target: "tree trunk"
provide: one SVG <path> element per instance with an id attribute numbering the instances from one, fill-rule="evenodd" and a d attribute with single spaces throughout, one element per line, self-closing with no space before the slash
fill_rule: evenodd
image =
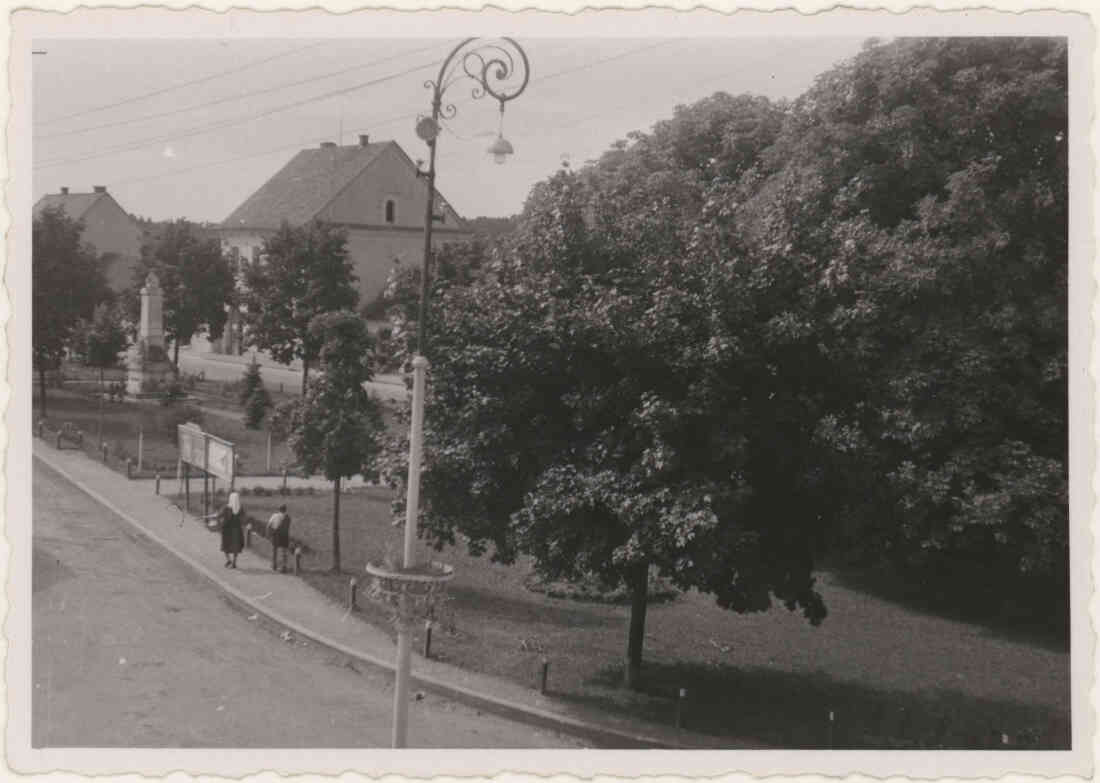
<path id="1" fill-rule="evenodd" d="M 309 363 L 307 359 L 303 358 L 302 361 L 302 377 L 301 394 L 303 398 L 306 396 L 308 381 Z"/>
<path id="2" fill-rule="evenodd" d="M 340 558 L 339 522 L 340 502 L 340 494 L 341 480 L 339 477 L 333 481 L 333 489 L 334 487 L 332 534 L 333 538 L 332 543 L 332 570 L 337 573 L 341 571 Z"/>
<path id="3" fill-rule="evenodd" d="M 46 416 L 46 401 L 47 395 L 46 372 L 45 368 L 40 367 L 39 370 L 40 392 L 40 398 L 41 414 L 43 418 Z"/>
<path id="4" fill-rule="evenodd" d="M 627 651 L 624 672 L 624 687 L 636 691 L 640 685 L 640 673 L 644 640 L 648 593 L 648 563 L 644 561 L 631 567 L 627 575 L 631 596 L 631 609 Z"/>

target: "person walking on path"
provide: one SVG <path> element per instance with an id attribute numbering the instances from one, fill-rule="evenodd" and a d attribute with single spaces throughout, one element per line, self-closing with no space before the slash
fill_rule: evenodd
<path id="1" fill-rule="evenodd" d="M 287 507 L 284 503 L 270 518 L 268 522 L 268 528 L 271 533 L 272 551 L 272 570 L 279 570 L 283 573 L 287 573 L 287 561 L 290 542 L 289 533 L 291 518 L 287 511 Z M 281 569 L 277 566 L 281 553 Z"/>
<path id="2" fill-rule="evenodd" d="M 244 545 L 243 526 L 243 511 L 239 493 L 233 491 L 229 496 L 227 504 L 220 514 L 221 532 L 221 550 L 225 555 L 226 559 L 225 568 L 236 568 L 237 555 L 242 551 Z"/>

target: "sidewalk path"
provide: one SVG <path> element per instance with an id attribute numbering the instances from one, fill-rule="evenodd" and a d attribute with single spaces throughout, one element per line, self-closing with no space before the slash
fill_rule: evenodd
<path id="1" fill-rule="evenodd" d="M 345 607 L 337 605 L 299 579 L 270 571 L 270 560 L 247 550 L 241 554 L 237 571 L 224 569 L 217 539 L 192 518 L 187 518 L 164 497 L 153 494 L 149 483 L 132 481 L 74 450 L 58 451 L 40 439 L 34 439 L 33 454 L 88 494 L 173 553 L 236 600 L 267 616 L 292 632 L 368 664 L 392 671 L 395 649 L 387 633 L 349 615 Z M 560 701 L 514 683 L 468 671 L 414 654 L 412 669 L 413 686 L 507 717 L 582 737 L 604 748 L 732 748 L 716 738 L 679 731 L 675 727 L 647 723 Z M 760 747 L 759 743 L 745 742 L 735 745 L 740 748 Z"/>

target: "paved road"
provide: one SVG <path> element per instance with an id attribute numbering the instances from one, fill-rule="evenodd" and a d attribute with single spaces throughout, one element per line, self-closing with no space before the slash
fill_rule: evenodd
<path id="1" fill-rule="evenodd" d="M 34 465 L 32 644 L 32 745 L 49 746 L 212 747 L 388 747 L 390 741 L 392 694 L 389 675 L 354 665 L 343 656 L 296 639 L 282 640 L 280 627 L 236 610 L 216 588 L 39 462 Z M 410 706 L 409 740 L 412 745 L 428 747 L 578 747 L 572 738 L 514 723 L 429 695 Z"/>
<path id="2" fill-rule="evenodd" d="M 181 351 L 179 359 L 181 370 L 192 373 L 203 372 L 208 379 L 223 381 L 234 381 L 240 379 L 245 367 L 238 361 L 220 359 Z M 261 363 L 261 372 L 264 384 L 269 390 L 279 390 L 281 385 L 286 392 L 297 392 L 301 388 L 301 373 L 278 365 Z M 404 400 L 406 393 L 404 386 L 397 382 L 397 378 L 387 376 L 387 382 L 369 382 L 366 387 L 384 400 Z"/>

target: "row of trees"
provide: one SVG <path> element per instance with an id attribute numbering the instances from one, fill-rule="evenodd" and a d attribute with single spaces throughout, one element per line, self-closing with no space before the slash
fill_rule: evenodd
<path id="1" fill-rule="evenodd" d="M 321 473 L 334 482 L 333 567 L 339 571 L 339 492 L 341 479 L 370 470 L 381 419 L 377 404 L 367 396 L 363 385 L 371 376 L 374 349 L 364 320 L 352 311 L 359 299 L 343 232 L 320 222 L 298 227 L 285 225 L 265 242 L 262 262 L 246 262 L 240 271 L 244 285 L 238 288 L 233 261 L 224 255 L 218 238 L 203 235 L 201 228 L 185 220 L 147 226 L 146 239 L 131 287 L 118 297 L 107 287 L 104 272 L 107 261 L 80 240 L 84 226 L 57 208 L 44 210 L 33 221 L 33 328 L 34 362 L 40 378 L 42 413 L 46 412 L 46 372 L 57 368 L 67 352 L 100 369 L 114 366 L 133 338 L 140 311 L 140 291 L 150 271 L 156 271 L 163 293 L 164 333 L 173 346 L 173 363 L 178 367 L 180 347 L 201 333 L 218 340 L 227 326 L 230 309 L 241 313 L 250 345 L 270 352 L 277 362 L 302 361 L 303 369 L 302 397 L 278 412 L 274 426 L 285 433 L 305 469 Z M 248 397 L 242 400 L 250 426 L 258 426 L 271 403 L 255 365 L 246 375 Z M 314 379 L 309 371 L 318 362 L 325 372 Z"/>
<path id="2" fill-rule="evenodd" d="M 653 568 L 682 588 L 702 590 L 736 612 L 762 611 L 777 601 L 819 624 L 827 613 L 811 574 L 826 553 L 888 562 L 929 585 L 988 602 L 1000 597 L 1042 596 L 1044 611 L 1065 612 L 1068 568 L 1067 442 L 1067 74 L 1065 42 L 1051 39 L 940 39 L 870 43 L 860 55 L 822 75 L 807 93 L 788 105 L 753 96 L 714 95 L 631 137 L 579 171 L 564 170 L 533 189 L 516 229 L 496 246 L 443 254 L 434 280 L 422 527 L 438 547 L 464 536 L 472 549 L 508 563 L 522 552 L 550 579 L 595 575 L 633 590 L 625 681 L 637 683 L 644 635 L 647 574 Z M 393 284 L 399 326 L 414 333 L 413 274 Z M 405 445 L 395 441 L 387 458 L 389 479 L 403 482 Z"/>

